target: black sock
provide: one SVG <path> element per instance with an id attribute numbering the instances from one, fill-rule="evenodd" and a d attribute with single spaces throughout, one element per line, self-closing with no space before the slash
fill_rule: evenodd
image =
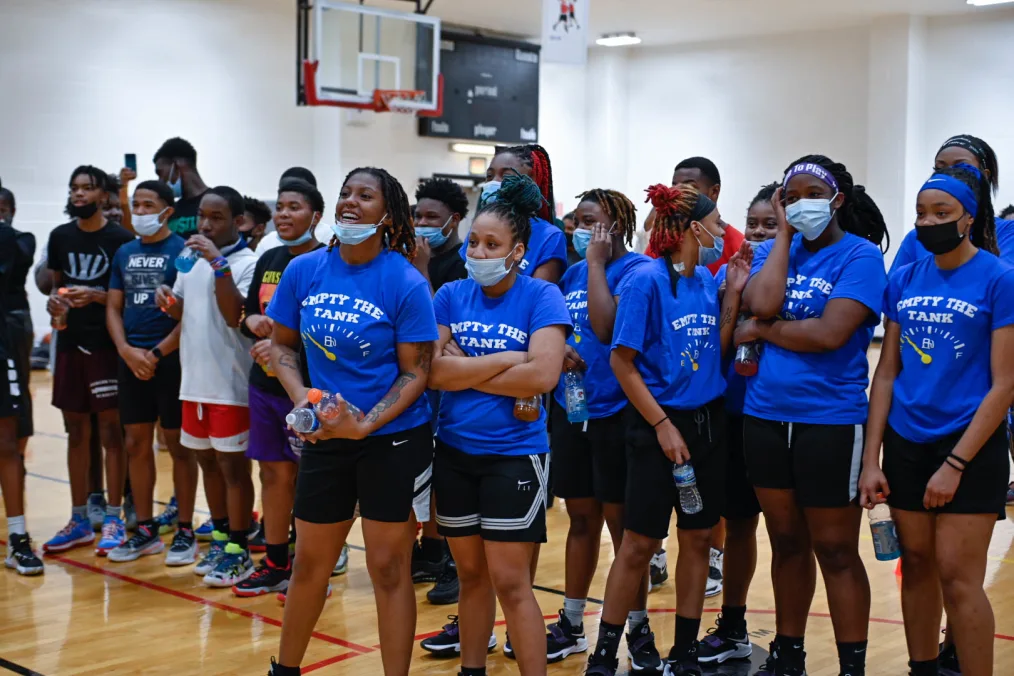
<path id="1" fill-rule="evenodd" d="M 624 625 L 614 625 L 601 621 L 599 628 L 599 632 L 594 657 L 604 659 L 608 661 L 615 661 L 621 639 L 624 633 Z"/>
<path id="2" fill-rule="evenodd" d="M 721 609 L 723 625 L 737 635 L 741 633 L 745 633 L 746 625 L 745 615 L 746 611 L 746 606 L 729 606 L 723 605 Z"/>
<path id="3" fill-rule="evenodd" d="M 865 669 L 866 653 L 868 641 L 863 641 L 855 642 L 838 642 L 837 647 L 841 671 L 855 676 L 859 676 L 865 673 Z"/>
<path id="4" fill-rule="evenodd" d="M 430 538 L 422 535 L 420 542 L 420 552 L 423 559 L 427 561 L 436 562 L 442 560 L 444 549 L 444 540 L 436 538 Z"/>
<path id="5" fill-rule="evenodd" d="M 699 632 L 701 622 L 700 618 L 693 619 L 676 615 L 675 622 L 675 635 L 674 644 L 669 656 L 669 660 L 677 660 L 686 657 L 690 652 Z"/>
<path id="6" fill-rule="evenodd" d="M 212 518 L 213 530 L 223 533 L 230 533 L 230 527 L 229 520 L 227 517 L 222 519 L 218 519 Z"/>
<path id="7" fill-rule="evenodd" d="M 471 668 L 462 666 L 458 676 L 486 676 L 487 672 L 486 667 L 476 668 Z"/>
<path id="8" fill-rule="evenodd" d="M 278 664 L 272 660 L 271 668 L 269 672 L 269 676 L 300 676 L 300 667 L 289 667 Z"/>
<path id="9" fill-rule="evenodd" d="M 141 521 L 138 522 L 138 527 L 146 527 L 154 531 L 155 535 L 159 534 L 158 533 L 158 529 L 155 525 L 154 518 Z"/>
<path id="10" fill-rule="evenodd" d="M 792 637 L 776 634 L 775 640 L 778 652 L 778 656 L 783 663 L 790 668 L 797 669 L 802 669 L 805 662 L 804 649 L 804 637 Z"/>
<path id="11" fill-rule="evenodd" d="M 240 531 L 229 531 L 229 542 L 234 543 L 241 547 L 245 551 L 248 546 L 248 533 L 245 529 Z"/>
<path id="12" fill-rule="evenodd" d="M 923 661 L 909 661 L 910 676 L 938 676 L 939 673 L 938 662 L 936 658 L 931 660 Z"/>
<path id="13" fill-rule="evenodd" d="M 280 544 L 266 544 L 266 554 L 267 558 L 275 567 L 282 568 L 287 568 L 289 563 L 289 547 L 288 542 Z"/>
<path id="14" fill-rule="evenodd" d="M 181 530 L 185 529 L 188 530 L 193 530 L 192 522 L 185 522 L 179 521 L 178 524 L 178 528 Z"/>

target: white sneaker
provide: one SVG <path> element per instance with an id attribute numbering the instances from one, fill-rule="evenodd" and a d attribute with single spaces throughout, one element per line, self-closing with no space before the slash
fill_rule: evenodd
<path id="1" fill-rule="evenodd" d="M 705 597 L 712 597 L 721 593 L 723 589 L 723 569 L 724 553 L 712 547 L 710 551 L 709 569 L 709 573 L 706 585 Z"/>
<path id="2" fill-rule="evenodd" d="M 340 556 L 335 566 L 331 575 L 332 577 L 347 574 L 349 561 L 349 548 L 347 544 L 345 544 L 342 549 Z"/>
<path id="3" fill-rule="evenodd" d="M 661 587 L 668 580 L 667 557 L 666 550 L 662 549 L 653 555 L 650 564 L 650 589 L 653 590 Z"/>
<path id="4" fill-rule="evenodd" d="M 191 565 L 196 561 L 198 550 L 198 545 L 192 529 L 179 529 L 175 535 L 169 549 L 166 553 L 165 561 L 165 565 L 171 567 Z"/>

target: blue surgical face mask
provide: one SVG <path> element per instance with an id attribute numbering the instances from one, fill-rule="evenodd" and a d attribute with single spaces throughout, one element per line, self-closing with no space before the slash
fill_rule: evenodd
<path id="1" fill-rule="evenodd" d="M 279 235 L 278 239 L 284 246 L 293 247 L 302 245 L 311 240 L 314 236 L 315 226 L 317 225 L 319 218 L 314 218 L 311 223 L 311 225 L 302 235 L 290 240 L 283 238 Z M 314 216 L 316 217 L 317 213 L 315 212 Z"/>
<path id="2" fill-rule="evenodd" d="M 496 194 L 500 189 L 501 185 L 501 181 L 489 181 L 484 184 L 483 189 L 478 202 L 478 208 L 481 209 L 486 204 L 496 200 Z"/>
<path id="3" fill-rule="evenodd" d="M 699 244 L 699 259 L 698 264 L 706 267 L 720 260 L 724 251 L 724 238 L 721 236 L 714 235 L 701 224 L 702 229 L 712 235 L 714 242 L 712 247 L 704 247 L 701 243 L 700 238 L 695 235 Z"/>
<path id="4" fill-rule="evenodd" d="M 510 267 L 506 267 L 506 261 L 515 252 L 516 245 L 507 256 L 500 258 L 478 259 L 471 257 L 466 257 L 465 265 L 469 277 L 481 286 L 486 287 L 494 286 L 505 278 L 514 265 L 513 260 Z"/>
<path id="5" fill-rule="evenodd" d="M 588 229 L 576 229 L 572 236 L 573 245 L 576 252 L 582 258 L 586 257 L 588 247 L 592 238 L 592 230 Z"/>
<path id="6" fill-rule="evenodd" d="M 170 168 L 168 185 L 171 189 L 175 199 L 181 199 L 183 195 L 182 182 L 182 178 L 177 168 L 177 178 L 174 183 L 171 179 L 172 172 L 175 167 L 175 163 Z"/>
<path id="7" fill-rule="evenodd" d="M 387 217 L 386 212 L 379 223 L 371 225 L 346 224 L 338 220 L 331 228 L 341 244 L 352 245 L 358 245 L 372 237 Z"/>
<path id="8" fill-rule="evenodd" d="M 449 238 L 449 234 L 445 234 L 444 230 L 453 218 L 453 214 L 445 223 L 442 227 L 416 227 L 415 231 L 417 236 L 426 238 L 431 248 L 438 248 L 444 244 Z"/>
<path id="9" fill-rule="evenodd" d="M 833 214 L 831 204 L 837 196 L 837 192 L 830 200 L 816 199 L 802 199 L 786 207 L 786 217 L 789 224 L 796 230 L 801 233 L 806 240 L 813 241 L 820 237 L 831 221 Z"/>

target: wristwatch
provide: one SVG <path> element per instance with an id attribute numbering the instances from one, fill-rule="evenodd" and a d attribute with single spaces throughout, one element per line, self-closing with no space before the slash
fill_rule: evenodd
<path id="1" fill-rule="evenodd" d="M 151 350 L 151 353 L 155 356 L 157 360 L 161 360 L 164 356 L 159 347 L 156 346 L 156 347 Z"/>

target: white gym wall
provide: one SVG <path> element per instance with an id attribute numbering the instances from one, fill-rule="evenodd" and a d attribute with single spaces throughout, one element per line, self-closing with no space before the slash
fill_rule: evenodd
<path id="1" fill-rule="evenodd" d="M 1014 9 L 1004 8 L 958 17 L 881 19 L 863 26 L 665 46 L 591 50 L 587 67 L 542 66 L 540 140 L 552 156 L 558 201 L 573 209 L 574 195 L 591 186 L 623 189 L 640 206 L 648 183 L 669 181 L 675 162 L 691 154 L 709 155 L 719 165 L 725 182 L 720 206 L 727 221 L 741 226 L 748 200 L 798 155 L 819 151 L 844 162 L 881 205 L 897 242 L 910 223 L 915 191 L 929 172 L 934 151 L 947 136 L 965 131 L 984 137 L 1001 159 L 1001 206 L 1014 200 Z M 400 115 L 351 114 L 340 109 L 295 107 L 295 4 L 288 0 L 0 0 L 0 177 L 18 198 L 17 227 L 34 232 L 43 246 L 50 229 L 61 222 L 69 171 L 83 162 L 118 171 L 124 153 L 137 152 L 140 179 L 154 177 L 150 159 L 162 140 L 179 134 L 197 147 L 201 174 L 210 185 L 229 184 L 246 194 L 272 199 L 281 170 L 302 164 L 315 171 L 330 211 L 344 173 L 361 163 L 385 166 L 412 192 L 418 178 L 437 172 L 467 174 L 467 156 L 450 153 L 446 140 L 418 138 L 414 118 Z M 36 335 L 42 335 L 48 322 L 41 296 L 32 294 Z"/>

